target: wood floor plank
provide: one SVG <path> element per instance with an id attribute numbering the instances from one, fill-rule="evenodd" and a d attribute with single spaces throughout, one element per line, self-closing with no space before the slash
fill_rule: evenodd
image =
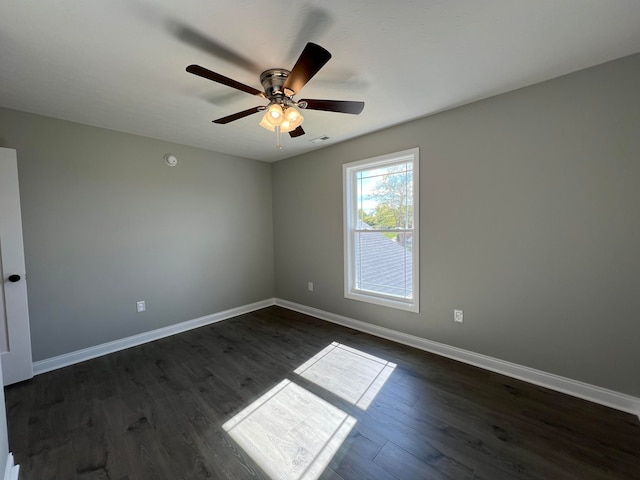
<path id="1" fill-rule="evenodd" d="M 371 414 L 382 421 L 396 421 L 402 424 L 405 430 L 409 428 L 425 433 L 431 430 L 429 441 L 448 457 L 466 458 L 470 453 L 473 458 L 476 452 L 464 452 L 458 445 L 454 445 L 457 452 L 448 450 L 440 443 L 438 433 L 432 431 L 438 427 L 443 428 L 439 420 L 444 418 L 451 423 L 443 427 L 447 432 L 453 433 L 459 438 L 467 437 L 469 444 L 480 447 L 485 456 L 482 462 L 507 470 L 516 478 L 562 478 L 564 471 L 569 469 L 575 471 L 573 478 L 599 478 L 597 469 L 575 461 L 570 454 L 573 445 L 560 445 L 547 438 L 541 437 L 537 431 L 521 430 L 515 426 L 517 419 L 505 417 L 500 411 L 489 411 L 462 398 L 449 395 L 439 404 L 433 403 L 426 407 L 419 406 L 410 409 L 398 404 L 389 404 L 385 398 L 380 398 L 373 407 Z M 405 434 L 399 441 L 401 445 L 411 435 Z M 452 410 L 451 405 L 457 405 L 456 409 Z"/>
<path id="2" fill-rule="evenodd" d="M 625 449 L 630 448 L 640 452 L 640 439 L 635 439 L 623 449 L 610 446 L 611 438 L 618 434 L 613 433 L 606 438 L 598 439 L 574 431 L 582 422 L 577 422 L 576 427 L 571 427 L 567 423 L 560 431 L 557 425 L 548 424 L 544 419 L 550 415 L 555 416 L 554 409 L 550 409 L 543 415 L 541 411 L 539 421 L 534 418 L 527 418 L 518 414 L 518 407 L 512 403 L 505 404 L 497 399 L 494 408 L 488 408 L 484 402 L 478 402 L 476 396 L 469 394 L 463 396 L 441 391 L 439 388 L 432 388 L 431 394 L 433 401 L 430 405 L 417 404 L 413 410 L 403 409 L 406 414 L 405 423 L 412 424 L 421 421 L 422 414 L 451 418 L 454 425 L 472 432 L 479 436 L 491 433 L 502 445 L 501 450 L 508 451 L 519 449 L 523 451 L 521 456 L 544 457 L 547 465 L 559 468 L 573 468 L 576 476 L 595 477 L 611 470 L 612 466 L 616 465 L 615 469 L 628 475 L 634 474 L 640 467 L 637 455 L 630 454 Z M 581 438 L 582 442 L 575 442 L 575 438 Z M 590 467 L 583 467 L 586 462 Z"/>
<path id="3" fill-rule="evenodd" d="M 375 458 L 374 462 L 382 467 L 386 470 L 394 473 L 401 472 L 403 480 L 419 480 L 423 479 L 438 480 L 449 480 L 456 477 L 451 477 L 423 462 L 415 456 L 399 447 L 392 442 L 387 442 Z"/>
<path id="4" fill-rule="evenodd" d="M 250 449 L 244 450 L 222 426 L 286 379 L 356 421 L 319 477 L 323 480 L 373 479 L 378 480 L 436 479 L 477 480 L 533 480 L 543 478 L 593 480 L 640 480 L 640 422 L 637 417 L 401 345 L 282 308 L 272 307 L 44 374 L 5 389 L 10 447 L 21 467 L 21 480 L 128 480 L 269 479 Z M 372 371 L 359 356 L 354 364 L 370 370 L 350 373 L 342 362 L 328 364 L 336 373 L 316 367 L 316 374 L 305 378 L 295 373 L 296 369 L 334 342 L 398 365 L 369 405 L 350 401 Z M 303 430 L 322 425 L 317 412 L 299 425 L 276 423 L 283 435 L 302 433 L 313 438 L 313 431 Z M 301 451 L 290 458 L 311 458 L 318 453 Z M 286 416 L 289 403 L 271 405 Z M 338 388 L 350 378 L 359 380 L 346 388 Z M 290 440 L 276 444 L 296 450 Z M 347 391 L 354 395 L 342 398 L 336 393 Z M 327 382 L 322 375 L 332 375 Z"/>

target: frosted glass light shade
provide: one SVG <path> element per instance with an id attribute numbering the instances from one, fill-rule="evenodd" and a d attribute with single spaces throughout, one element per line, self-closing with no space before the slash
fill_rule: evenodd
<path id="1" fill-rule="evenodd" d="M 271 131 L 275 131 L 275 125 L 270 122 L 268 116 L 268 114 L 265 114 L 262 119 L 259 125 L 266 129 Z"/>
<path id="2" fill-rule="evenodd" d="M 261 126 L 271 131 L 275 131 L 275 127 L 282 124 L 284 117 L 283 107 L 278 104 L 272 104 L 266 111 L 260 123 Z"/>
<path id="3" fill-rule="evenodd" d="M 281 123 L 283 119 L 283 109 L 280 105 L 276 104 L 272 104 L 266 111 L 266 115 L 268 116 L 269 122 L 273 124 L 273 125 L 277 125 Z"/>
<path id="4" fill-rule="evenodd" d="M 297 109 L 293 107 L 288 107 L 284 113 L 284 119 L 281 124 L 281 131 L 284 133 L 290 132 L 296 129 L 300 125 L 301 125 L 304 119 Z"/>

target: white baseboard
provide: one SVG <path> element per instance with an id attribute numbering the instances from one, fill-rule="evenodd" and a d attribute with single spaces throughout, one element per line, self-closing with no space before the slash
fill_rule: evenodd
<path id="1" fill-rule="evenodd" d="M 276 305 L 321 319 L 459 361 L 557 391 L 636 415 L 640 418 L 640 398 L 635 397 L 571 379 L 498 359 L 389 329 L 285 300 L 274 298 L 231 309 L 155 330 L 43 360 L 33 363 L 34 375 L 38 375 L 60 368 L 180 333 L 274 305 Z"/>
<path id="2" fill-rule="evenodd" d="M 583 399 L 609 407 L 636 415 L 640 418 L 640 398 L 621 393 L 571 379 L 491 357 L 393 330 L 292 302 L 276 298 L 275 304 L 279 306 L 367 333 L 472 365 Z"/>
<path id="3" fill-rule="evenodd" d="M 91 347 L 35 362 L 33 364 L 34 375 L 37 375 L 112 353 L 132 347 L 204 326 L 274 305 L 275 299 L 269 299 L 216 313 L 165 327 L 136 335 Z"/>
<path id="4" fill-rule="evenodd" d="M 12 453 L 9 453 L 7 459 L 4 477 L 3 476 L 4 480 L 18 480 L 19 474 L 19 465 L 14 465 L 14 459 Z"/>

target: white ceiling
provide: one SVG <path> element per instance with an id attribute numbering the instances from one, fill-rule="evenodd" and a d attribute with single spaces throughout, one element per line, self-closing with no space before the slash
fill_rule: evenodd
<path id="1" fill-rule="evenodd" d="M 21 110 L 266 161 L 282 159 L 406 121 L 551 78 L 640 51 L 640 0 L 326 0 L 322 1 L 196 0 L 3 0 L 0 9 L 0 106 Z M 320 44 L 334 56 L 296 98 L 365 100 L 366 106 L 361 116 L 307 110 L 304 114 L 306 135 L 292 140 L 286 135 L 282 153 L 275 148 L 275 135 L 259 127 L 260 113 L 223 126 L 210 122 L 214 119 L 266 103 L 262 99 L 186 73 L 185 66 L 194 63 L 260 89 L 259 73 L 271 67 L 291 68 L 308 40 Z M 318 146 L 308 141 L 323 134 L 331 139 Z"/>

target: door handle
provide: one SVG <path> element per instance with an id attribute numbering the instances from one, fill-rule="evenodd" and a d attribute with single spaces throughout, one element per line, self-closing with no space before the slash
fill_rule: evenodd
<path id="1" fill-rule="evenodd" d="M 20 275 L 14 274 L 12 276 L 11 274 L 8 278 L 9 281 L 14 283 L 20 281 L 21 278 Z"/>

